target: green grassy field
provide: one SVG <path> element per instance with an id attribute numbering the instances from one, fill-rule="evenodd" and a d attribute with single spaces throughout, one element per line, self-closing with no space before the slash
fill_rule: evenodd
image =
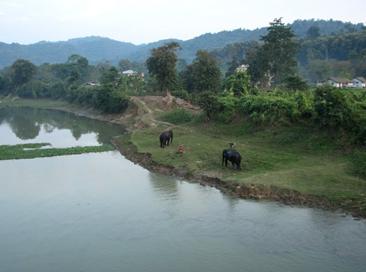
<path id="1" fill-rule="evenodd" d="M 174 141 L 172 145 L 164 149 L 159 147 L 158 137 L 163 128 L 152 128 L 134 131 L 131 135 L 131 141 L 137 148 L 139 152 L 147 152 L 152 154 L 152 159 L 159 163 L 185 169 L 192 172 L 218 177 L 228 182 L 234 182 L 246 184 L 256 184 L 272 186 L 294 190 L 302 193 L 325 197 L 331 201 L 345 205 L 355 205 L 366 212 L 366 180 L 353 175 L 351 165 L 352 152 L 337 148 L 336 141 L 321 131 L 304 127 L 278 128 L 264 129 L 257 131 L 246 125 L 191 124 L 174 127 Z M 243 158 L 241 171 L 222 167 L 221 162 L 222 150 L 228 147 L 229 142 L 235 142 L 235 149 L 241 153 Z M 176 153 L 180 144 L 184 144 L 186 152 L 182 154 Z"/>

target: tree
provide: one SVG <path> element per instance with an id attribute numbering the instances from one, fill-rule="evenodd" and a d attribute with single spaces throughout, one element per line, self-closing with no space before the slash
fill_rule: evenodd
<path id="1" fill-rule="evenodd" d="M 308 30 L 306 34 L 307 37 L 311 39 L 314 39 L 319 37 L 320 35 L 320 29 L 319 27 L 314 25 L 315 26 L 311 26 Z"/>
<path id="2" fill-rule="evenodd" d="M 175 87 L 177 80 L 176 64 L 177 62 L 176 50 L 180 47 L 178 43 L 172 42 L 158 48 L 154 48 L 151 52 L 151 56 L 146 60 L 147 67 L 150 75 L 156 79 L 160 90 L 163 91 L 168 91 Z"/>
<path id="3" fill-rule="evenodd" d="M 250 90 L 250 76 L 248 73 L 247 66 L 243 66 L 241 67 L 236 69 L 236 71 L 232 75 L 227 78 L 226 83 L 226 88 L 236 96 L 240 96 L 242 95 L 249 94 Z"/>
<path id="4" fill-rule="evenodd" d="M 79 79 L 85 77 L 88 72 L 88 68 L 89 64 L 87 58 L 81 56 L 76 54 L 73 54 L 68 58 L 67 65 L 71 73 L 75 74 L 73 75 L 75 78 L 76 73 L 80 75 L 76 78 Z"/>
<path id="5" fill-rule="evenodd" d="M 221 73 L 215 58 L 206 51 L 200 50 L 196 52 L 196 58 L 191 65 L 187 66 L 187 69 L 185 73 L 185 85 L 189 91 L 195 91 L 199 92 L 206 91 L 218 91 L 221 86 Z"/>
<path id="6" fill-rule="evenodd" d="M 118 70 L 114 67 L 112 67 L 107 70 L 103 72 L 100 80 L 102 84 L 102 85 L 106 85 L 110 84 L 113 85 L 117 82 L 118 76 Z"/>
<path id="7" fill-rule="evenodd" d="M 263 77 L 267 80 L 268 87 L 270 87 L 272 82 L 278 84 L 284 81 L 289 76 L 294 74 L 297 64 L 296 60 L 297 44 L 294 39 L 295 35 L 289 26 L 284 25 L 281 18 L 279 18 L 270 23 L 270 27 L 268 27 L 268 33 L 260 39 L 264 42 L 264 43 L 259 53 L 263 59 L 262 59 L 264 71 Z"/>
<path id="8" fill-rule="evenodd" d="M 292 75 L 294 76 L 289 76 L 285 81 L 285 85 L 286 89 L 291 90 L 295 90 L 303 91 L 308 89 L 308 85 L 307 84 L 302 78 L 297 75 Z"/>
<path id="9" fill-rule="evenodd" d="M 23 59 L 19 59 L 13 63 L 10 69 L 11 79 L 12 83 L 16 86 L 20 86 L 26 83 L 32 79 L 36 72 L 36 66 L 32 63 L 29 61 Z"/>
<path id="10" fill-rule="evenodd" d="M 127 59 L 121 59 L 118 64 L 120 70 L 123 71 L 128 70 L 132 70 L 134 65 L 133 64 L 132 62 Z"/>

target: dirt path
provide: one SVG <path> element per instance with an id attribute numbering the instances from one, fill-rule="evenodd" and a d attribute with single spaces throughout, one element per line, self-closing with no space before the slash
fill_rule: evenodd
<path id="1" fill-rule="evenodd" d="M 131 101 L 136 105 L 138 109 L 138 113 L 137 115 L 140 119 L 137 123 L 136 121 L 135 127 L 139 128 L 148 127 L 155 127 L 159 125 L 168 126 L 168 127 L 173 126 L 173 124 L 155 119 L 154 112 L 140 97 L 134 96 L 132 98 L 131 96 Z"/>

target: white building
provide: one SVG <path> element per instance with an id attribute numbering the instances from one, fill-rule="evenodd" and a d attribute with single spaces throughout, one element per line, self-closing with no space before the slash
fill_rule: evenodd
<path id="1" fill-rule="evenodd" d="M 347 79 L 341 78 L 337 78 L 333 77 L 328 79 L 327 83 L 332 86 L 338 88 L 349 88 L 353 87 L 353 82 Z"/>
<path id="2" fill-rule="evenodd" d="M 131 70 L 126 70 L 122 72 L 122 75 L 129 76 L 135 76 L 139 74 L 135 71 Z"/>
<path id="3" fill-rule="evenodd" d="M 366 88 L 366 79 L 362 77 L 357 77 L 359 78 L 355 78 L 352 80 L 352 84 L 353 86 L 351 87 L 358 88 Z"/>

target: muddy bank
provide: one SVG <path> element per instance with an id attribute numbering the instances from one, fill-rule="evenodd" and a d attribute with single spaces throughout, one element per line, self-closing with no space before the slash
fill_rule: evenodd
<path id="1" fill-rule="evenodd" d="M 131 161 L 142 166 L 150 171 L 166 175 L 183 178 L 190 181 L 199 182 L 201 185 L 206 186 L 214 187 L 224 193 L 237 197 L 245 199 L 276 201 L 288 205 L 300 206 L 325 209 L 327 210 L 344 212 L 351 215 L 356 218 L 366 218 L 366 213 L 355 205 L 349 205 L 349 203 L 336 203 L 322 197 L 304 194 L 297 191 L 271 186 L 248 184 L 250 185 L 238 184 L 237 182 L 227 181 L 218 178 L 190 172 L 185 169 L 177 169 L 172 166 L 159 164 L 152 159 L 152 155 L 149 153 L 139 153 L 136 148 L 130 140 L 128 135 L 126 135 L 112 141 L 114 146 L 119 150 L 121 154 Z"/>

